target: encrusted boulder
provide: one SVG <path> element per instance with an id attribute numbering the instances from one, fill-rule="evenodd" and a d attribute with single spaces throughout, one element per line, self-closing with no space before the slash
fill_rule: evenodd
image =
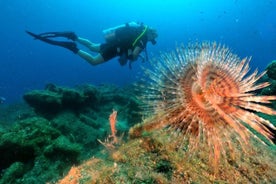
<path id="1" fill-rule="evenodd" d="M 274 60 L 267 66 L 266 71 L 267 69 L 267 74 L 270 79 L 276 80 L 276 60 Z"/>
<path id="2" fill-rule="evenodd" d="M 113 109 L 115 109 L 120 112 L 120 118 L 127 120 L 129 127 L 141 121 L 141 107 L 139 101 L 135 96 L 135 93 L 131 87 L 125 88 L 119 88 L 113 85 L 101 85 L 96 87 L 92 85 L 80 85 L 73 89 L 69 88 L 55 86 L 54 84 L 47 84 L 44 90 L 36 90 L 28 92 L 23 95 L 24 100 L 32 107 L 36 113 L 48 119 L 52 119 L 60 113 L 68 110 L 79 115 L 84 114 L 106 113 L 103 115 L 107 116 Z M 87 118 L 82 118 L 86 122 Z"/>
<path id="3" fill-rule="evenodd" d="M 38 112 L 42 112 L 46 111 L 50 113 L 55 113 L 61 110 L 62 108 L 62 95 L 51 91 L 45 90 L 35 90 L 24 94 L 24 96 L 23 97 L 26 102 Z"/>
<path id="4" fill-rule="evenodd" d="M 69 110 L 77 111 L 85 107 L 89 104 L 94 102 L 97 100 L 97 91 L 93 88 L 88 88 L 84 91 L 66 88 L 62 87 L 58 87 L 52 84 L 48 84 L 47 86 L 46 84 L 45 90 L 36 90 L 28 92 L 27 93 L 23 95 L 24 100 L 32 107 L 34 108 L 36 112 L 45 116 L 48 117 L 61 111 L 71 109 Z"/>
<path id="5" fill-rule="evenodd" d="M 15 125 L 8 131 L 0 135 L 0 153 L 1 157 L 0 162 L 0 170 L 3 169 L 8 168 L 12 163 L 16 162 L 29 163 L 33 162 L 35 155 L 42 151 L 42 147 L 45 145 L 51 144 L 52 140 L 56 139 L 60 135 L 59 131 L 53 128 L 48 125 L 50 123 L 46 119 L 42 118 L 38 118 L 34 117 L 36 118 L 31 118 L 21 121 Z"/>
<path id="6" fill-rule="evenodd" d="M 0 153 L 1 157 L 0 162 L 0 171 L 1 175 L 0 179 L 0 183 L 35 183 L 32 179 L 39 180 L 29 175 L 39 175 L 40 180 L 49 180 L 54 177 L 57 177 L 61 174 L 56 172 L 56 168 L 64 169 L 69 165 L 78 163 L 79 156 L 82 150 L 82 146 L 77 143 L 72 143 L 67 137 L 63 136 L 59 130 L 53 127 L 47 119 L 36 117 L 34 117 L 19 121 L 7 131 L 0 134 Z M 46 167 L 47 169 L 53 172 L 44 172 Z"/>

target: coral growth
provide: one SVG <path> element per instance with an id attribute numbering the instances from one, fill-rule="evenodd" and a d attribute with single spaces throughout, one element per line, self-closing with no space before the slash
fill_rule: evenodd
<path id="1" fill-rule="evenodd" d="M 117 132 L 116 126 L 117 120 L 117 111 L 113 109 L 113 112 L 110 114 L 109 119 L 109 123 L 111 131 L 111 134 L 103 141 L 102 141 L 98 139 L 99 142 L 109 150 L 111 151 L 115 149 L 116 147 L 122 143 L 122 139 L 124 134 L 123 134 L 119 137 L 118 138 L 116 134 Z"/>
<path id="2" fill-rule="evenodd" d="M 249 59 L 246 58 L 241 60 L 235 55 L 230 52 L 228 48 L 214 43 L 204 43 L 202 44 L 189 45 L 186 49 L 182 47 L 177 49 L 177 53 L 163 53 L 160 58 L 153 60 L 155 68 L 146 70 L 145 84 L 140 84 L 139 87 L 144 92 L 141 98 L 145 103 L 146 111 L 154 114 L 153 117 L 131 130 L 132 136 L 139 136 L 143 130 L 149 131 L 160 129 L 165 129 L 173 135 L 178 135 L 172 138 L 178 146 L 184 148 L 186 143 L 189 145 L 188 150 L 192 153 L 202 145 L 207 145 L 210 149 L 209 159 L 216 168 L 221 156 L 234 155 L 233 147 L 240 146 L 246 152 L 251 137 L 257 138 L 260 141 L 266 140 L 271 141 L 273 135 L 268 128 L 275 129 L 273 124 L 253 112 L 259 112 L 271 115 L 276 115 L 276 111 L 264 106 L 272 100 L 276 100 L 276 96 L 258 96 L 254 94 L 255 90 L 262 89 L 270 84 L 266 82 L 256 85 L 255 83 L 263 74 L 257 76 L 257 71 L 249 74 Z"/>
<path id="3" fill-rule="evenodd" d="M 117 143 L 118 140 L 117 139 L 116 135 L 117 129 L 116 131 L 116 126 L 117 118 L 116 120 L 117 116 L 117 111 L 113 109 L 113 111 L 110 115 L 109 118 L 109 122 L 111 130 L 111 135 L 109 135 L 113 138 L 113 142 L 116 143 Z"/>

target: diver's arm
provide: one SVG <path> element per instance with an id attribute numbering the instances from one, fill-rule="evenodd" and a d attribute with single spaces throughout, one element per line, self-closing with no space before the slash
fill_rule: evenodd
<path id="1" fill-rule="evenodd" d="M 79 37 L 76 39 L 76 41 L 90 49 L 91 51 L 95 52 L 99 52 L 100 50 L 100 44 L 93 43 L 87 39 Z"/>
<path id="2" fill-rule="evenodd" d="M 139 55 L 142 51 L 143 49 L 138 46 L 136 46 L 133 51 L 132 54 L 132 59 L 130 60 L 135 61 L 137 60 Z"/>

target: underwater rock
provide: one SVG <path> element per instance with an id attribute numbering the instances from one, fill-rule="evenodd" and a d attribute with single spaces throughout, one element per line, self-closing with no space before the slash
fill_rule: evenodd
<path id="1" fill-rule="evenodd" d="M 80 106 L 84 105 L 85 101 L 86 101 L 86 97 L 84 95 L 77 91 L 72 89 L 65 89 L 67 88 L 63 89 L 62 94 L 61 92 L 62 96 L 62 103 L 63 107 L 68 108 L 73 108 L 71 109 L 82 107 Z"/>
<path id="2" fill-rule="evenodd" d="M 85 123 L 85 124 L 94 128 L 95 129 L 99 129 L 101 126 L 100 122 L 95 120 L 88 116 L 83 114 L 80 114 L 79 118 L 81 122 Z"/>
<path id="3" fill-rule="evenodd" d="M 267 87 L 262 89 L 261 94 L 262 95 L 275 95 L 276 93 L 276 80 L 269 80 L 270 85 Z"/>
<path id="4" fill-rule="evenodd" d="M 111 85 L 103 85 L 98 87 L 98 89 L 101 93 L 100 92 L 100 97 L 99 104 L 101 104 L 102 110 L 106 109 L 105 111 L 112 109 L 116 109 L 120 115 L 120 118 L 127 120 L 129 126 L 132 126 L 137 123 L 141 122 L 142 118 L 140 111 L 141 112 L 142 111 L 141 107 L 141 103 L 137 98 L 136 92 L 133 88 L 133 86 L 129 86 L 122 88 L 118 88 L 117 86 Z M 103 104 L 107 104 L 105 105 L 103 107 Z"/>
<path id="5" fill-rule="evenodd" d="M 4 169 L 10 166 L 12 163 L 20 161 L 20 162 L 27 163 L 33 162 L 35 155 L 42 151 L 41 148 L 44 145 L 50 144 L 52 140 L 56 138 L 60 134 L 57 130 L 50 127 L 48 121 L 42 118 L 31 118 L 19 122 L 8 131 L 0 135 L 0 153 L 1 157 L 0 162 L 0 170 Z"/>
<path id="6" fill-rule="evenodd" d="M 276 60 L 273 60 L 267 67 L 267 69 L 266 67 L 268 77 L 274 80 L 276 80 Z"/>
<path id="7" fill-rule="evenodd" d="M 26 93 L 23 97 L 26 102 L 32 107 L 37 114 L 42 116 L 48 119 L 52 119 L 60 113 L 64 111 L 68 110 L 77 114 L 85 114 L 89 113 L 90 115 L 96 112 L 99 113 L 105 113 L 108 117 L 108 113 L 115 109 L 120 112 L 120 118 L 127 120 L 129 127 L 141 121 L 141 111 L 140 102 L 136 98 L 132 88 L 118 88 L 117 86 L 109 85 L 102 85 L 98 87 L 91 85 L 82 85 L 78 86 L 74 89 L 67 88 L 55 86 L 54 84 L 47 84 L 44 90 L 36 90 Z M 91 124 L 97 128 L 97 123 L 93 119 L 84 117 L 86 116 L 81 116 L 81 118 L 84 123 Z"/>
<path id="8" fill-rule="evenodd" d="M 47 84 L 46 84 L 44 89 L 48 91 L 55 92 L 55 93 L 59 93 L 60 90 L 59 89 L 55 84 L 49 83 Z"/>
<path id="9" fill-rule="evenodd" d="M 52 113 L 56 113 L 61 110 L 62 104 L 62 95 L 49 91 L 39 90 L 35 90 L 24 94 L 23 99 L 32 107 L 36 110 L 34 111 L 44 114 L 44 112 Z"/>
<path id="10" fill-rule="evenodd" d="M 275 150 L 268 150 L 259 143 L 257 149 L 253 152 L 254 154 L 250 157 L 234 158 L 228 162 L 222 163 L 218 174 L 214 175 L 208 161 L 208 146 L 202 148 L 202 150 L 192 155 L 185 151 L 181 150 L 177 150 L 170 145 L 171 140 L 163 134 L 157 132 L 134 139 L 129 140 L 119 147 L 111 152 L 106 150 L 106 152 L 102 151 L 102 155 L 98 157 L 93 157 L 78 166 L 73 166 L 66 176 L 57 183 L 62 184 L 69 183 L 73 180 L 77 183 L 89 184 L 94 183 L 108 184 L 113 183 L 159 183 L 163 184 L 172 183 L 202 183 L 206 184 L 221 183 L 272 183 L 275 179 Z M 107 160 L 102 157 L 103 153 L 111 154 Z M 260 154 L 258 157 L 256 153 Z"/>
<path id="11" fill-rule="evenodd" d="M 76 114 L 68 112 L 64 112 L 59 114 L 51 121 L 53 126 L 62 132 L 62 134 L 69 138 L 71 142 L 78 143 L 82 145 L 83 145 L 84 149 L 87 151 L 91 150 L 99 145 L 97 139 L 101 139 L 104 138 L 107 133 L 106 129 L 103 128 L 105 125 L 108 126 L 108 119 L 106 118 L 97 117 L 97 121 L 95 121 L 95 125 L 91 126 L 90 124 L 94 124 L 94 120 L 90 119 L 88 120 L 89 117 L 87 115 L 85 118 L 86 123 L 82 122 L 84 115 L 79 115 L 83 118 L 79 118 Z M 87 124 L 87 121 L 89 121 L 89 124 Z M 97 127 L 99 128 L 94 128 Z"/>
<path id="12" fill-rule="evenodd" d="M 0 181 L 1 181 L 1 184 L 9 183 L 13 183 L 16 181 L 13 181 L 17 178 L 21 177 L 25 172 L 24 170 L 25 170 L 24 164 L 21 162 L 14 162 L 11 166 L 4 171 L 2 177 Z"/>
<path id="13" fill-rule="evenodd" d="M 24 100 L 32 107 L 34 108 L 36 112 L 48 118 L 58 113 L 63 110 L 69 109 L 75 111 L 77 111 L 82 108 L 86 106 L 87 106 L 87 102 L 91 97 L 92 95 L 90 91 L 90 96 L 87 96 L 80 91 L 79 91 L 72 89 L 57 87 L 52 84 L 53 85 L 48 85 L 46 86 L 46 90 L 35 90 L 27 93 L 23 95 Z"/>
<path id="14" fill-rule="evenodd" d="M 110 133 L 109 116 L 113 109 L 118 110 L 118 119 L 117 130 L 119 135 L 125 135 L 131 125 L 141 121 L 140 106 L 139 101 L 135 97 L 135 93 L 129 88 L 121 88 L 109 85 L 104 85 L 97 87 L 90 85 L 81 85 L 73 89 L 55 86 L 54 84 L 48 84 L 44 90 L 36 90 L 26 93 L 23 97 L 26 103 L 13 110 L 5 120 L 15 113 L 16 118 L 12 118 L 11 125 L 0 129 L 0 154 L 2 159 L 0 161 L 0 173 L 7 179 L 0 178 L 0 183 L 34 183 L 39 182 L 43 183 L 50 182 L 55 182 L 58 177 L 62 176 L 67 169 L 73 165 L 87 159 L 92 155 L 97 154 L 102 147 L 98 140 L 104 140 Z M 157 168 L 158 172 L 163 172 L 163 167 Z M 19 174 L 13 171 L 17 166 Z M 3 115 L 8 114 L 3 111 Z"/>
<path id="15" fill-rule="evenodd" d="M 85 95 L 86 103 L 87 103 L 91 106 L 92 105 L 97 103 L 95 102 L 98 102 L 101 96 L 101 92 L 98 89 L 98 88 L 92 85 L 81 85 L 76 88 L 76 90 L 83 92 L 82 93 L 84 97 Z"/>
<path id="16" fill-rule="evenodd" d="M 0 136 L 0 153 L 1 157 L 0 162 L 0 170 L 3 174 L 3 178 L 0 178 L 0 183 L 34 183 L 32 182 L 25 182 L 36 176 L 36 181 L 45 181 L 42 183 L 57 177 L 61 174 L 57 172 L 44 172 L 45 168 L 55 171 L 55 168 L 63 169 L 78 162 L 78 157 L 82 148 L 79 144 L 73 143 L 67 138 L 63 136 L 60 131 L 53 127 L 49 121 L 40 117 L 34 117 L 16 122 L 12 127 L 2 134 Z M 16 167 L 18 172 L 14 171 Z"/>
<path id="17" fill-rule="evenodd" d="M 276 80 L 271 79 L 267 78 L 268 79 L 263 81 L 271 83 L 270 84 L 270 85 L 258 91 L 261 91 L 259 92 L 261 95 L 265 95 L 272 96 L 276 95 Z M 272 107 L 270 108 L 276 109 L 276 101 L 272 101 L 269 105 L 268 103 L 267 106 Z"/>
<path id="18" fill-rule="evenodd" d="M 51 143 L 53 144 L 51 144 L 44 149 L 44 153 L 46 157 L 58 159 L 56 158 L 59 158 L 59 160 L 71 158 L 69 159 L 72 160 L 76 162 L 79 155 L 80 155 L 82 148 L 79 144 L 73 143 L 68 139 L 64 136 L 60 136 Z"/>
<path id="19" fill-rule="evenodd" d="M 9 140 L 8 141 L 2 142 L 0 144 L 0 152 L 1 156 L 0 167 L 0 171 L 9 167 L 15 162 L 32 163 L 34 159 L 35 155 L 35 151 L 33 146 L 29 145 L 24 145 L 16 143 L 14 143 Z"/>

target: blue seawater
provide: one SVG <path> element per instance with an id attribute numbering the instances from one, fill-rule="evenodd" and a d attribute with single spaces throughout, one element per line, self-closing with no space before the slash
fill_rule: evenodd
<path id="1" fill-rule="evenodd" d="M 89 39 L 93 42 L 100 43 L 104 41 L 102 30 L 131 21 L 140 21 L 157 29 L 159 35 L 156 46 L 148 45 L 148 51 L 150 56 L 174 49 L 177 44 L 183 43 L 207 41 L 216 41 L 226 45 L 241 57 L 252 56 L 251 68 L 263 71 L 270 62 L 276 58 L 276 0 L 270 0 L 161 0 L 104 0 L 100 1 L 84 0 L 0 0 L 0 20 L 1 24 L 0 33 L 0 95 L 6 99 L 5 103 L 10 103 L 22 100 L 22 96 L 25 92 L 35 89 L 42 89 L 48 82 L 63 86 L 73 86 L 86 83 L 93 84 L 111 83 L 120 86 L 128 85 L 137 79 L 137 75 L 141 70 L 140 65 L 147 67 L 147 63 L 135 62 L 130 70 L 127 66 L 121 67 L 118 62 L 117 58 L 98 66 L 91 66 L 79 57 L 65 49 L 49 45 L 32 39 L 24 30 L 29 30 L 37 33 L 51 31 L 73 31 L 78 35 Z"/>

